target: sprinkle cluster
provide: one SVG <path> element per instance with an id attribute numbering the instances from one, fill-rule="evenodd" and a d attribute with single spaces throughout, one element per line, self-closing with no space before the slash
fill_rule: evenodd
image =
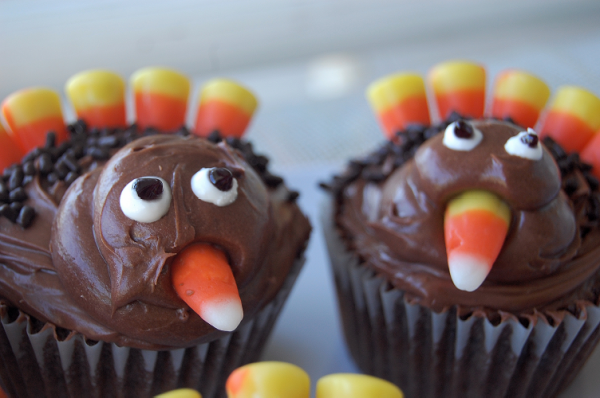
<path id="1" fill-rule="evenodd" d="M 89 128 L 82 119 L 67 126 L 71 138 L 57 146 L 55 132 L 47 132 L 45 145 L 34 149 L 25 155 L 21 163 L 6 168 L 0 178 L 0 215 L 24 228 L 30 226 L 35 217 L 35 208 L 25 203 L 28 198 L 24 187 L 38 177 L 41 187 L 48 188 L 60 182 L 67 187 L 72 183 L 85 171 L 83 165 L 106 161 L 120 148 L 140 137 L 161 134 L 157 129 L 149 128 L 140 132 L 137 125 L 133 124 L 125 128 Z M 268 187 L 275 188 L 282 184 L 283 179 L 270 173 L 267 168 L 269 161 L 267 157 L 255 154 L 250 143 L 237 138 L 225 138 L 225 142 L 240 152 Z M 223 140 L 218 131 L 214 131 L 207 139 L 216 144 Z M 174 133 L 183 137 L 191 135 L 189 130 L 184 125 Z M 290 191 L 287 198 L 292 203 L 298 196 L 298 192 Z"/>

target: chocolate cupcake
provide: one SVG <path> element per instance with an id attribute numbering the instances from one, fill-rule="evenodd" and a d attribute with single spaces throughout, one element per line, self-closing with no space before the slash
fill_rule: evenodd
<path id="1" fill-rule="evenodd" d="M 563 139 L 571 140 L 573 122 L 597 130 L 592 119 L 579 118 L 581 108 L 600 107 L 600 100 L 588 93 L 576 100 L 560 101 L 566 89 L 560 89 L 540 124 L 535 123 L 551 91 L 535 76 L 512 70 L 498 77 L 490 117 L 484 117 L 485 72 L 479 65 L 463 62 L 449 62 L 433 68 L 429 78 L 443 123 L 430 126 L 424 82 L 417 74 L 402 74 L 383 79 L 370 88 L 369 97 L 390 139 L 369 156 L 351 161 L 344 172 L 325 185 L 333 197 L 324 222 L 346 342 L 355 361 L 364 372 L 393 381 L 410 397 L 464 396 L 507 397 L 553 397 L 569 383 L 591 353 L 600 335 L 600 226 L 600 194 L 592 166 L 580 160 L 578 152 L 584 153 L 591 136 L 577 148 L 564 149 Z M 552 116 L 558 107 L 562 114 Z"/>
<path id="2" fill-rule="evenodd" d="M 182 386 L 197 389 L 205 397 L 223 397 L 226 377 L 236 367 L 257 360 L 302 264 L 310 225 L 294 201 L 298 194 L 286 188 L 282 179 L 268 172 L 268 158 L 255 154 L 250 143 L 240 139 L 257 103 L 249 91 L 226 79 L 209 82 L 202 91 L 197 119 L 192 133 L 184 125 L 189 88 L 187 78 L 170 70 L 151 68 L 137 72 L 132 79 L 138 123 L 126 126 L 123 83 L 119 76 L 103 71 L 84 72 L 69 80 L 66 90 L 81 120 L 65 127 L 57 94 L 44 88 L 18 91 L 3 102 L 2 110 L 9 129 L 2 137 L 24 154 L 21 162 L 7 166 L 0 182 L 3 203 L 0 212 L 0 280 L 1 352 L 0 383 L 9 396 L 150 396 Z"/>

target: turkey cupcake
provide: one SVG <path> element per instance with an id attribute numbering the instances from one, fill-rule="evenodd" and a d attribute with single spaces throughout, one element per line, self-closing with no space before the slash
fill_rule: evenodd
<path id="1" fill-rule="evenodd" d="M 287 188 L 280 177 L 270 174 L 267 157 L 255 154 L 250 143 L 240 139 L 256 107 L 256 98 L 246 89 L 233 81 L 218 79 L 209 82 L 201 89 L 196 122 L 190 130 L 184 125 L 191 83 L 185 76 L 168 69 L 146 67 L 131 77 L 136 123 L 127 125 L 124 81 L 113 72 L 96 70 L 81 73 L 68 80 L 65 90 L 79 121 L 65 126 L 58 93 L 38 87 L 13 93 L 1 103 L 5 127 L 1 131 L 4 173 L 0 182 L 0 280 L 1 350 L 0 383 L 9 396 L 132 397 L 150 396 L 184 386 L 200 391 L 205 398 L 223 396 L 226 377 L 236 367 L 257 360 L 303 262 L 303 254 L 311 227 L 295 202 L 298 193 Z"/>
<path id="2" fill-rule="evenodd" d="M 547 107 L 551 92 L 542 80 L 524 71 L 508 70 L 496 78 L 491 102 L 486 113 L 485 100 L 486 75 L 483 67 L 469 62 L 453 61 L 435 66 L 428 75 L 430 102 L 423 77 L 407 72 L 383 78 L 369 87 L 367 94 L 389 140 L 370 155 L 350 162 L 345 171 L 324 186 L 331 195 L 331 205 L 323 218 L 346 342 L 356 363 L 364 372 L 393 381 L 409 397 L 549 397 L 557 395 L 572 380 L 598 342 L 600 278 L 600 197 L 598 179 L 596 132 L 600 127 L 600 99 L 580 87 L 560 87 Z M 441 123 L 431 124 L 429 103 L 435 103 Z"/>

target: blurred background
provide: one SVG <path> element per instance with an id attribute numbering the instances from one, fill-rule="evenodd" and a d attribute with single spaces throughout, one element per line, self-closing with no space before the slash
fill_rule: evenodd
<path id="1" fill-rule="evenodd" d="M 424 74 L 437 62 L 458 58 L 480 62 L 488 68 L 488 89 L 499 71 L 517 67 L 537 74 L 554 90 L 564 84 L 580 85 L 600 96 L 600 2 L 596 0 L 368 0 L 133 0 L 129 1 L 55 0 L 0 0 L 0 99 L 18 89 L 31 86 L 49 86 L 62 92 L 65 81 L 76 72 L 92 68 L 107 68 L 127 78 L 140 67 L 157 65 L 175 68 L 194 79 L 193 97 L 204 80 L 219 76 L 235 78 L 251 88 L 260 99 L 260 106 L 247 134 L 260 152 L 268 153 L 277 172 L 285 174 L 291 187 L 301 190 L 300 202 L 316 227 L 307 253 L 308 261 L 270 343 L 265 358 L 292 361 L 308 370 L 313 379 L 337 371 L 356 371 L 346 353 L 337 322 L 335 302 L 318 220 L 322 195 L 316 185 L 327 178 L 349 158 L 374 148 L 384 139 L 363 93 L 372 80 L 393 72 L 410 70 Z M 600 370 L 600 356 L 598 352 L 565 396 L 596 397 L 600 382 L 593 375 Z M 65 102 L 66 117 L 74 115 Z"/>

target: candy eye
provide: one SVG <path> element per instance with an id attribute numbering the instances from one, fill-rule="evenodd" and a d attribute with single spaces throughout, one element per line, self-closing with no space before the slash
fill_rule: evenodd
<path id="1" fill-rule="evenodd" d="M 169 184 L 164 179 L 157 177 L 142 177 L 133 180 L 125 186 L 121 193 L 120 200 L 120 205 L 123 212 L 127 217 L 135 221 L 146 223 L 150 223 L 159 220 L 168 212 L 172 196 Z"/>
<path id="2" fill-rule="evenodd" d="M 534 160 L 541 160 L 543 153 L 538 136 L 534 130 L 528 127 L 527 131 L 518 132 L 519 134 L 508 139 L 504 147 L 507 153 L 527 159 Z"/>
<path id="3" fill-rule="evenodd" d="M 469 151 L 476 147 L 481 141 L 483 136 L 481 132 L 475 128 L 468 122 L 461 120 L 451 123 L 444 132 L 443 143 L 448 148 L 459 151 Z"/>
<path id="4" fill-rule="evenodd" d="M 192 177 L 191 182 L 192 191 L 201 200 L 212 203 L 218 206 L 226 206 L 234 202 L 237 197 L 238 182 L 233 176 L 230 170 L 226 168 L 203 168 Z"/>

